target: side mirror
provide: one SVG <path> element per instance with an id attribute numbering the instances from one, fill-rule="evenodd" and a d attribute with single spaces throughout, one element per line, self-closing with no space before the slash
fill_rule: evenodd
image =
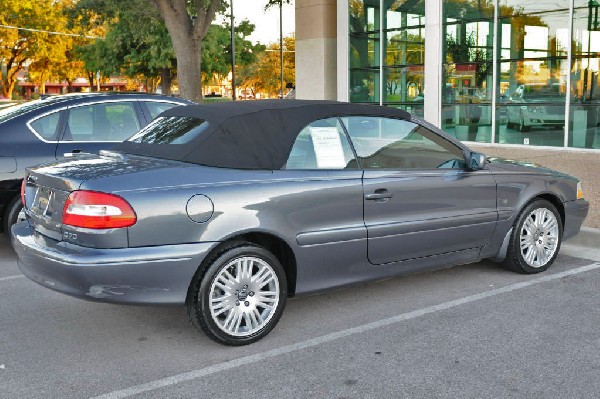
<path id="1" fill-rule="evenodd" d="M 469 168 L 472 170 L 479 170 L 484 168 L 485 164 L 487 161 L 485 154 L 477 152 L 471 152 L 470 155 L 469 164 Z"/>

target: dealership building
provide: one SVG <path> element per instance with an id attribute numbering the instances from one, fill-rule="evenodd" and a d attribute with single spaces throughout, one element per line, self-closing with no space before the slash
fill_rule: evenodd
<path id="1" fill-rule="evenodd" d="M 464 141 L 510 145 L 522 145 L 578 149 L 600 149 L 600 91 L 598 75 L 600 68 L 600 0 L 296 0 L 296 98 L 325 99 L 384 105 L 403 109 L 424 118 Z"/>

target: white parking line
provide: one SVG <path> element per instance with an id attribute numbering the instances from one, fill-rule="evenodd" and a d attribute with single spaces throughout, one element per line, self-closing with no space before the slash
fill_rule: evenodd
<path id="1" fill-rule="evenodd" d="M 113 399 L 124 398 L 189 381 L 245 365 L 251 364 L 307 348 L 312 347 L 400 322 L 416 318 L 449 309 L 465 304 L 536 285 L 593 270 L 600 269 L 600 262 L 558 273 L 535 278 L 527 281 L 488 291 L 405 313 L 395 316 L 333 333 L 263 352 L 222 363 L 138 385 L 97 396 L 91 399 Z"/>
<path id="2" fill-rule="evenodd" d="M 0 282 L 5 281 L 17 279 L 23 278 L 26 276 L 22 275 L 14 275 L 12 276 L 2 277 L 0 278 Z"/>

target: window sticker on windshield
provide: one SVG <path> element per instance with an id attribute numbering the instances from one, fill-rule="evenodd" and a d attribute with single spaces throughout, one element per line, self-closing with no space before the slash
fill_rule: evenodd
<path id="1" fill-rule="evenodd" d="M 346 165 L 342 145 L 338 131 L 336 127 L 310 127 L 311 136 L 317 163 L 317 167 L 321 169 L 335 169 L 344 168 Z"/>

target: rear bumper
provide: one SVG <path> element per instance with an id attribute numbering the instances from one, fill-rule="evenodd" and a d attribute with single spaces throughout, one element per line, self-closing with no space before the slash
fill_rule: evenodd
<path id="1" fill-rule="evenodd" d="M 184 304 L 190 282 L 203 259 L 216 243 L 212 242 L 151 247 L 111 249 L 92 249 L 53 240 L 35 233 L 26 221 L 13 225 L 12 232 L 13 245 L 18 257 L 18 265 L 24 275 L 40 285 L 65 294 L 88 300 L 114 303 L 176 305 Z"/>
<path id="2" fill-rule="evenodd" d="M 578 234 L 589 210 L 589 202 L 585 200 L 581 199 L 579 200 L 566 202 L 564 203 L 565 217 L 565 224 L 563 230 L 563 241 Z"/>

